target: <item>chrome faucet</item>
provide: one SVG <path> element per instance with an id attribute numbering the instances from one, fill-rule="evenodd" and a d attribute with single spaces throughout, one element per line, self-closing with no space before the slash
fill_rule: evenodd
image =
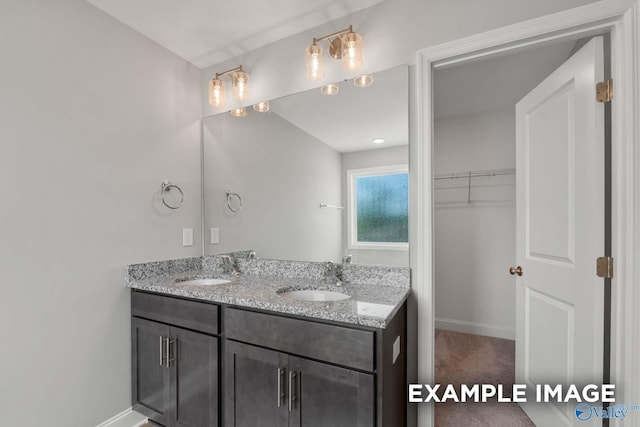
<path id="1" fill-rule="evenodd" d="M 323 274 L 325 282 L 332 282 L 339 286 L 342 284 L 340 279 L 339 274 L 338 266 L 331 261 L 327 261 L 325 264 L 325 269 Z"/>
<path id="2" fill-rule="evenodd" d="M 238 276 L 240 273 L 236 268 L 234 260 L 229 256 L 227 255 L 219 255 L 218 257 L 221 259 L 222 263 L 222 268 L 224 273 L 229 274 L 234 277 Z"/>

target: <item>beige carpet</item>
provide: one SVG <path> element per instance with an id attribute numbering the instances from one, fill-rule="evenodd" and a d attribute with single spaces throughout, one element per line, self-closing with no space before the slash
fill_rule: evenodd
<path id="1" fill-rule="evenodd" d="M 440 330 L 435 330 L 435 383 L 444 385 L 453 384 L 458 388 L 460 384 L 503 384 L 505 390 L 510 390 L 514 382 L 515 374 L 515 341 Z M 435 427 L 478 427 L 482 426 L 507 427 L 536 427 L 516 403 L 500 403 L 494 401 L 485 403 L 443 403 L 435 404 Z"/>

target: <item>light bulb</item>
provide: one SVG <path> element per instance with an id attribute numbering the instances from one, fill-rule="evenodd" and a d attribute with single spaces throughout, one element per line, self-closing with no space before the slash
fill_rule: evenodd
<path id="1" fill-rule="evenodd" d="M 342 41 L 342 59 L 343 69 L 346 71 L 354 71 L 362 67 L 363 62 L 362 57 L 362 38 L 358 33 L 350 32 L 343 36 Z"/>
<path id="2" fill-rule="evenodd" d="M 305 74 L 308 79 L 313 80 L 321 80 L 324 76 L 323 51 L 321 47 L 313 44 L 305 50 L 305 63 L 306 69 Z"/>
<path id="3" fill-rule="evenodd" d="M 220 107 L 224 106 L 226 102 L 224 86 L 222 80 L 217 77 L 210 81 L 209 86 L 209 104 L 215 107 Z"/>
<path id="4" fill-rule="evenodd" d="M 232 74 L 232 78 L 233 94 L 235 99 L 242 101 L 249 99 L 249 75 L 242 71 L 237 71 Z"/>

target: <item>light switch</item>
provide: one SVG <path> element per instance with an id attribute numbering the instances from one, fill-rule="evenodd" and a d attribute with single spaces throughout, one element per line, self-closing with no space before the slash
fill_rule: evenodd
<path id="1" fill-rule="evenodd" d="M 193 246 L 193 229 L 191 228 L 184 228 L 182 232 L 183 242 L 183 246 Z"/>
<path id="2" fill-rule="evenodd" d="M 210 244 L 219 244 L 219 228 L 210 228 Z"/>
<path id="3" fill-rule="evenodd" d="M 394 341 L 393 348 L 393 363 L 394 365 L 397 359 L 400 354 L 400 346 L 401 348 L 400 341 L 400 336 L 397 336 L 396 340 Z"/>

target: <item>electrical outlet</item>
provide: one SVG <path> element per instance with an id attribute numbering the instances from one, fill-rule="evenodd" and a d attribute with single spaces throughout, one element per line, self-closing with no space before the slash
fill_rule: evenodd
<path id="1" fill-rule="evenodd" d="M 191 228 L 186 228 L 182 230 L 182 240 L 183 246 L 193 246 L 193 229 Z"/>
<path id="2" fill-rule="evenodd" d="M 210 228 L 210 244 L 219 244 L 220 240 L 219 237 L 219 228 Z"/>

